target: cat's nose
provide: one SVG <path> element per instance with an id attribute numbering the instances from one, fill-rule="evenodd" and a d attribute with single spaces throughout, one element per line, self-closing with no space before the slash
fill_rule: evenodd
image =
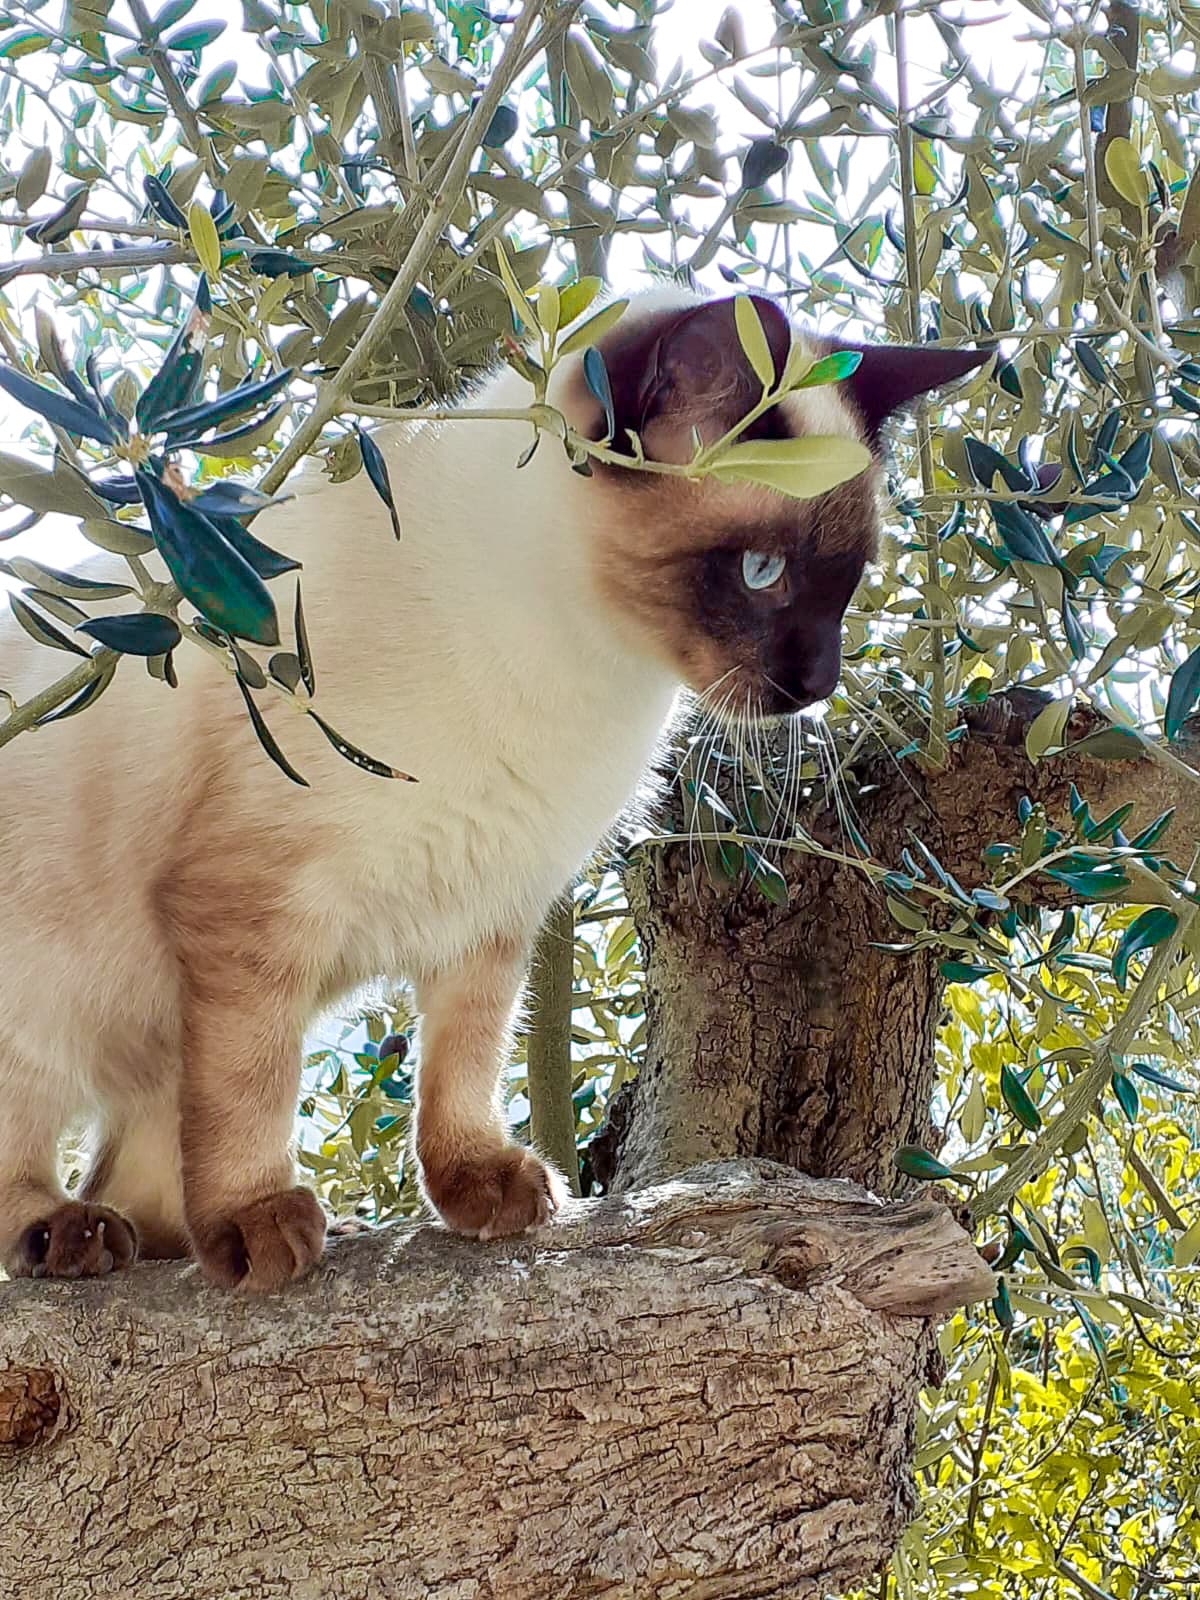
<path id="1" fill-rule="evenodd" d="M 841 668 L 840 631 L 822 630 L 794 640 L 789 648 L 776 662 L 768 677 L 777 691 L 780 704 L 772 708 L 778 713 L 797 710 L 828 697 L 837 686 Z"/>

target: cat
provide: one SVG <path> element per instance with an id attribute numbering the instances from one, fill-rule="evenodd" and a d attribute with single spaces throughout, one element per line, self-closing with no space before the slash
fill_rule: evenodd
<path id="1" fill-rule="evenodd" d="M 416 775 L 417 783 L 385 782 L 341 760 L 308 718 L 263 695 L 264 717 L 309 788 L 290 785 L 257 745 L 235 686 L 200 650 L 178 650 L 176 691 L 128 667 L 84 714 L 14 741 L 0 755 L 0 1261 L 12 1276 L 95 1276 L 143 1257 L 193 1256 L 214 1283 L 273 1291 L 320 1259 L 327 1221 L 313 1193 L 296 1183 L 291 1147 L 303 1033 L 314 1016 L 375 975 L 407 976 L 421 1012 L 415 1143 L 425 1198 L 451 1228 L 489 1240 L 542 1224 L 560 1204 L 562 1181 L 538 1154 L 509 1141 L 500 1095 L 502 1063 L 532 941 L 545 913 L 631 801 L 684 686 L 699 693 L 726 684 L 738 716 L 785 716 L 830 693 L 839 675 L 841 618 L 879 537 L 879 429 L 898 406 L 979 366 L 986 353 L 874 346 L 846 382 L 799 391 L 757 419 L 744 438 L 837 433 L 870 443 L 875 466 L 817 500 L 803 502 L 743 483 L 696 482 L 601 464 L 582 476 L 550 438 L 516 471 L 524 431 L 506 420 L 402 423 L 378 431 L 403 527 L 399 543 L 365 474 L 338 486 L 302 473 L 293 499 L 261 516 L 254 529 L 301 562 L 320 710 L 355 743 Z M 670 289 L 641 293 L 602 340 L 619 450 L 636 430 L 650 459 L 681 464 L 744 417 L 761 393 L 737 334 L 733 300 Z M 573 355 L 553 371 L 549 399 L 589 438 L 606 437 L 605 417 Z M 86 1109 L 98 1127 L 97 1156 L 75 1199 L 56 1178 L 55 1142 L 68 1121 Z M 0 643 L 0 681 L 21 698 L 45 682 L 45 654 L 9 628 Z M 778 377 L 797 332 L 774 302 L 754 297 Z M 527 384 L 506 367 L 482 383 L 470 406 L 527 405 Z M 811 338 L 814 358 L 835 346 Z"/>

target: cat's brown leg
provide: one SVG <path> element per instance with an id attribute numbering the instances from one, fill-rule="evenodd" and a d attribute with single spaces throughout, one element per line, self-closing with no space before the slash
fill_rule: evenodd
<path id="1" fill-rule="evenodd" d="M 190 1253 L 183 1213 L 178 1104 L 174 1090 L 161 1098 L 110 1110 L 99 1153 L 80 1191 L 83 1200 L 103 1202 L 128 1217 L 137 1231 L 140 1259 L 176 1259 Z"/>
<path id="2" fill-rule="evenodd" d="M 560 1176 L 534 1153 L 512 1143 L 507 1137 L 500 1094 L 503 1047 L 524 974 L 527 950 L 523 942 L 496 942 L 456 967 L 425 976 L 416 989 L 422 1015 L 417 1090 L 416 1145 L 426 1197 L 452 1229 L 486 1239 L 518 1234 L 549 1219 L 566 1191 Z"/>
<path id="3" fill-rule="evenodd" d="M 0 1068 L 0 1263 L 11 1277 L 76 1277 L 101 1275 L 129 1264 L 137 1255 L 137 1235 L 123 1216 L 105 1206 L 67 1199 L 55 1171 L 55 1147 L 63 1112 L 40 1087 L 35 1066 L 17 1072 Z"/>
<path id="4" fill-rule="evenodd" d="M 299 1087 L 300 1009 L 268 973 L 233 963 L 195 983 L 186 1001 L 180 1137 L 185 1211 L 193 1249 L 207 1277 L 224 1286 L 256 1291 L 276 1290 L 304 1274 L 321 1257 L 326 1229 L 326 1216 L 312 1192 L 296 1186 L 291 1144 Z"/>

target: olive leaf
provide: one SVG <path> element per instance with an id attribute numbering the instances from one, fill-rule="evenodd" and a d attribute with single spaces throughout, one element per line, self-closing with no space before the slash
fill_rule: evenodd
<path id="1" fill-rule="evenodd" d="M 867 471 L 874 464 L 871 452 L 859 441 L 838 435 L 811 435 L 785 439 L 758 439 L 735 443 L 723 450 L 705 470 L 720 481 L 742 481 L 754 483 L 791 498 L 814 499 Z"/>

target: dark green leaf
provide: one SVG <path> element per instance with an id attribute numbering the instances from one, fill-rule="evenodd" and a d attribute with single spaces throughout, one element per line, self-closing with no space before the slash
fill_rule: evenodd
<path id="1" fill-rule="evenodd" d="M 218 516 L 210 519 L 225 539 L 262 579 L 269 580 L 289 571 L 300 570 L 301 563 L 276 551 L 258 539 L 246 529 L 235 516 Z M 198 504 L 197 500 L 190 503 L 194 506 Z"/>
<path id="2" fill-rule="evenodd" d="M 302 680 L 301 664 L 298 657 L 290 652 L 277 652 L 271 656 L 268 662 L 268 671 L 273 678 L 293 692 Z"/>
<path id="3" fill-rule="evenodd" d="M 230 480 L 214 482 L 188 501 L 193 509 L 211 517 L 244 517 L 285 501 L 288 496 L 270 496 L 249 485 Z"/>
<path id="4" fill-rule="evenodd" d="M 40 644 L 47 645 L 87 658 L 89 653 L 51 622 L 33 609 L 18 595 L 9 592 L 7 599 L 14 615 L 26 633 Z"/>
<path id="5" fill-rule="evenodd" d="M 246 684 L 239 674 L 236 680 L 247 709 L 255 733 L 260 743 L 270 758 L 290 780 L 301 786 L 308 787 L 307 780 L 294 769 L 282 751 L 267 725 Z"/>
<path id="6" fill-rule="evenodd" d="M 789 899 L 788 881 L 777 867 L 749 845 L 743 845 L 744 855 L 753 881 L 767 900 L 776 906 L 787 906 Z"/>
<path id="7" fill-rule="evenodd" d="M 184 213 L 174 200 L 166 186 L 159 178 L 153 175 L 147 175 L 143 181 L 143 190 L 151 207 L 161 220 L 171 226 L 183 229 L 187 228 L 187 220 Z"/>
<path id="8" fill-rule="evenodd" d="M 971 472 L 977 483 L 985 489 L 992 489 L 997 472 L 1007 487 L 1014 490 L 1029 489 L 1029 485 L 1025 473 L 993 447 L 969 435 L 964 440 L 964 449 Z"/>
<path id="9" fill-rule="evenodd" d="M 1111 382 L 1111 377 L 1105 364 L 1088 343 L 1082 340 L 1076 340 L 1073 346 L 1075 355 L 1085 373 L 1101 386 L 1108 386 Z"/>
<path id="10" fill-rule="evenodd" d="M 267 247 L 253 249 L 247 253 L 247 263 L 255 273 L 273 279 L 282 276 L 298 277 L 307 274 L 312 268 L 282 249 Z"/>
<path id="11" fill-rule="evenodd" d="M 315 672 L 312 661 L 303 609 L 301 590 L 299 582 L 296 589 L 294 612 L 294 626 L 301 677 L 309 696 L 315 694 Z"/>
<path id="12" fill-rule="evenodd" d="M 1012 1067 L 1006 1064 L 1001 1067 L 1000 1084 L 1001 1092 L 1007 1106 L 1023 1127 L 1030 1131 L 1035 1131 L 1041 1127 L 1042 1121 L 1040 1113 L 1030 1097 L 1024 1085 Z"/>
<path id="13" fill-rule="evenodd" d="M 1100 1258 L 1095 1250 L 1085 1244 L 1067 1247 L 1063 1252 L 1062 1258 L 1064 1262 L 1079 1260 L 1083 1262 L 1093 1285 L 1098 1286 L 1100 1281 L 1101 1265 Z"/>
<path id="14" fill-rule="evenodd" d="M 768 137 L 753 139 L 744 154 L 742 165 L 742 189 L 749 190 L 760 188 L 773 176 L 788 166 L 789 154 L 787 147 Z"/>
<path id="15" fill-rule="evenodd" d="M 279 642 L 278 624 L 273 600 L 254 568 L 234 549 L 213 522 L 177 498 L 158 478 L 140 468 L 136 476 L 148 511 L 157 546 L 182 593 L 210 623 L 233 636 L 246 638 L 266 646 Z"/>
<path id="16" fill-rule="evenodd" d="M 170 617 L 150 612 L 94 618 L 78 625 L 77 631 L 87 634 L 113 650 L 123 653 L 148 657 L 167 654 L 180 642 L 181 634 L 178 624 Z"/>
<path id="17" fill-rule="evenodd" d="M 35 242 L 47 245 L 63 242 L 77 227 L 88 202 L 90 190 L 85 187 L 76 191 L 58 211 L 48 218 L 42 220 L 26 230 L 28 237 Z"/>
<path id="18" fill-rule="evenodd" d="M 273 423 L 291 403 L 285 399 L 269 409 L 261 416 L 228 431 L 215 435 L 211 440 L 193 439 L 187 441 L 188 447 L 199 453 L 228 454 L 228 447 L 241 440 L 260 435 L 264 441 L 269 436 Z"/>
<path id="19" fill-rule="evenodd" d="M 1112 1084 L 1116 1097 L 1127 1120 L 1132 1124 L 1136 1122 L 1140 1102 L 1137 1088 L 1129 1077 L 1119 1071 L 1112 1074 Z"/>
<path id="20" fill-rule="evenodd" d="M 116 444 L 118 433 L 97 407 L 89 408 L 34 381 L 18 370 L 0 363 L 0 387 L 21 404 L 34 411 L 52 424 L 63 428 L 68 432 L 108 445 Z"/>
<path id="21" fill-rule="evenodd" d="M 893 1164 L 907 1176 L 924 1180 L 936 1180 L 954 1178 L 954 1172 L 921 1147 L 912 1145 L 905 1145 L 894 1151 Z"/>
<path id="22" fill-rule="evenodd" d="M 1197 646 L 1173 673 L 1168 693 L 1164 725 L 1167 738 L 1172 740 L 1178 737 L 1184 723 L 1200 696 L 1200 646 Z"/>
<path id="23" fill-rule="evenodd" d="M 1046 875 L 1062 883 L 1083 900 L 1097 900 L 1106 898 L 1128 886 L 1127 875 L 1116 865 L 1102 865 L 1093 869 L 1078 872 L 1056 868 L 1045 868 Z"/>
<path id="24" fill-rule="evenodd" d="M 262 405 L 288 384 L 295 375 L 295 368 L 288 368 L 261 381 L 241 385 L 211 400 L 161 414 L 157 419 L 153 431 L 163 431 L 175 448 L 181 446 L 189 435 L 201 435 L 219 424 Z"/>
<path id="25" fill-rule="evenodd" d="M 92 489 L 110 503 L 121 505 L 132 505 L 141 503 L 141 496 L 136 481 L 131 475 L 113 478 L 90 480 Z"/>
<path id="26" fill-rule="evenodd" d="M 1006 548 L 1017 559 L 1044 565 L 1055 565 L 1057 561 L 1056 553 L 1040 524 L 1016 503 L 995 502 L 992 507 L 995 524 Z"/>
<path id="27" fill-rule="evenodd" d="M 1072 1303 L 1080 1319 L 1104 1376 L 1108 1378 L 1107 1349 L 1103 1334 L 1092 1316 L 1082 1304 L 1073 1300 Z"/>
<path id="28" fill-rule="evenodd" d="M 377 760 L 350 743 L 315 712 L 310 709 L 309 714 L 340 756 L 373 775 L 411 782 L 418 781 L 411 775 Z"/>
<path id="29" fill-rule="evenodd" d="M 592 344 L 585 352 L 583 358 L 583 369 L 585 380 L 590 391 L 603 408 L 606 421 L 606 439 L 611 441 L 615 430 L 615 411 L 611 387 L 604 359 L 598 348 Z"/>
<path id="30" fill-rule="evenodd" d="M 519 118 L 517 113 L 510 105 L 500 105 L 496 109 L 480 142 L 484 148 L 493 149 L 500 148 L 513 137 L 519 126 Z"/>
<path id="31" fill-rule="evenodd" d="M 394 535 L 398 541 L 402 536 L 400 524 L 396 510 L 385 459 L 377 444 L 366 431 L 356 425 L 355 431 L 359 444 L 365 470 L 378 495 L 388 509 Z"/>
<path id="32" fill-rule="evenodd" d="M 1131 847 L 1135 849 L 1147 849 L 1158 841 L 1166 831 L 1174 817 L 1176 808 L 1173 807 L 1163 813 L 1130 841 Z"/>
<path id="33" fill-rule="evenodd" d="M 1006 1331 L 1011 1329 L 1014 1325 L 1014 1316 L 1006 1282 L 1002 1277 L 998 1283 L 996 1294 L 992 1302 L 992 1308 L 1000 1327 Z"/>
<path id="34" fill-rule="evenodd" d="M 940 963 L 939 969 L 942 976 L 951 982 L 971 982 L 977 979 L 990 976 L 992 969 L 978 964 L 951 960 L 947 960 Z"/>
<path id="35" fill-rule="evenodd" d="M 1123 932 L 1112 957 L 1112 970 L 1119 989 L 1123 992 L 1126 987 L 1129 962 L 1133 955 L 1152 948 L 1170 938 L 1178 924 L 1178 916 L 1166 907 L 1150 907 L 1138 916 Z"/>
<path id="36" fill-rule="evenodd" d="M 1131 1071 L 1154 1085 L 1172 1092 L 1187 1094 L 1194 1094 L 1197 1090 L 1143 1062 L 1134 1062 L 1130 1064 Z"/>
<path id="37" fill-rule="evenodd" d="M 199 278 L 195 300 L 183 323 L 176 333 L 157 372 L 145 389 L 136 407 L 138 426 L 145 433 L 155 432 L 164 413 L 190 403 L 201 381 L 212 301 L 206 278 L 203 274 Z"/>

